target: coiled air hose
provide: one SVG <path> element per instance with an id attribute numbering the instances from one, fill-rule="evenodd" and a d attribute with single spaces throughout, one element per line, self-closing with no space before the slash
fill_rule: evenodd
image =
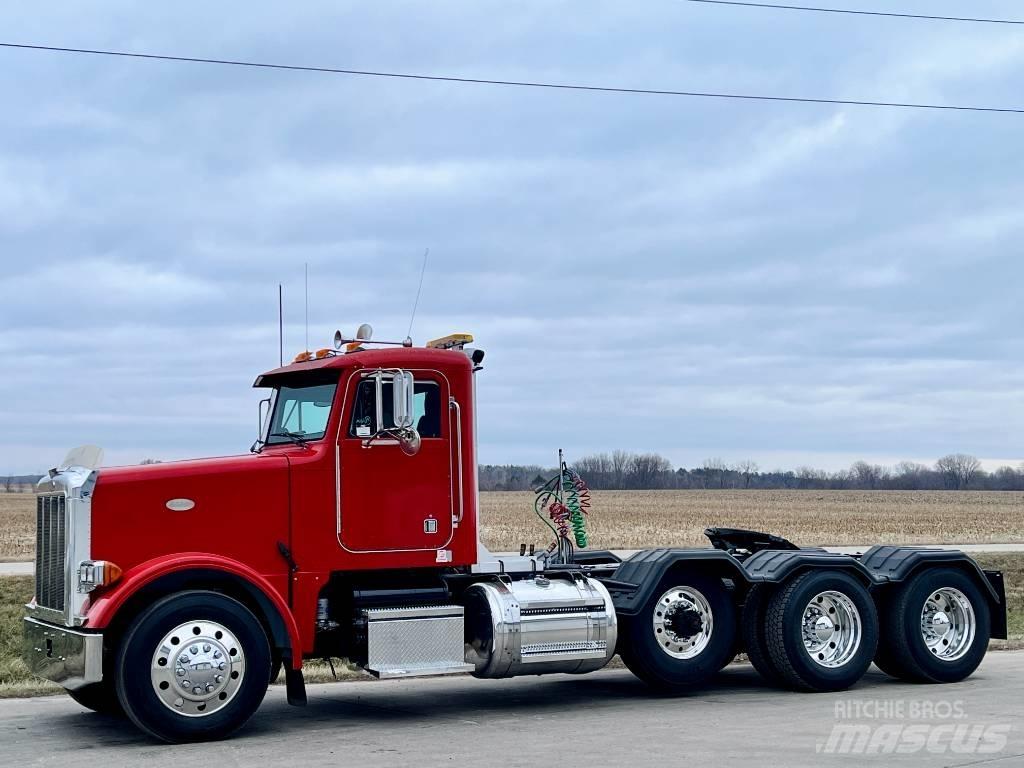
<path id="1" fill-rule="evenodd" d="M 534 508 L 537 515 L 553 532 L 557 538 L 548 551 L 557 547 L 568 563 L 574 543 L 578 548 L 585 548 L 588 542 L 586 526 L 586 516 L 589 512 L 591 504 L 589 488 L 578 472 L 572 469 L 562 460 L 560 451 L 560 468 L 558 474 L 536 489 Z"/>

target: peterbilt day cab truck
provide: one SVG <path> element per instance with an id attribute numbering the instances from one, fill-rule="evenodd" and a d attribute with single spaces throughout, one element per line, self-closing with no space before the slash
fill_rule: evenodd
<path id="1" fill-rule="evenodd" d="M 77 702 L 94 710 L 125 715 L 145 732 L 170 743 L 223 738 L 248 720 L 283 667 L 289 703 L 304 705 L 303 660 L 344 656 L 381 679 L 464 673 L 486 678 L 549 673 L 585 673 L 602 668 L 617 652 L 636 677 L 667 693 L 701 685 L 742 651 L 770 683 L 802 691 L 836 691 L 855 684 L 874 660 L 890 676 L 921 682 L 958 682 L 973 673 L 986 652 L 990 637 L 1007 636 L 1003 575 L 981 569 L 963 552 L 879 545 L 856 557 L 796 546 L 783 538 L 750 531 L 710 528 L 708 549 L 648 549 L 625 559 L 572 546 L 567 508 L 582 485 L 563 462 L 546 491 L 556 541 L 547 550 L 493 555 L 479 541 L 475 388 L 484 355 L 459 334 L 420 346 L 371 342 L 366 328 L 353 341 L 336 335 L 335 349 L 302 354 L 292 363 L 258 376 L 254 386 L 269 390 L 259 438 L 248 455 L 99 470 L 78 451 L 37 485 L 36 590 L 24 620 L 24 659 L 35 674 L 63 685 Z"/>

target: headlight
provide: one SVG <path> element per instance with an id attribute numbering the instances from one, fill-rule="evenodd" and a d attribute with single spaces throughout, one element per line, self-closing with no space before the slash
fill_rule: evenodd
<path id="1" fill-rule="evenodd" d="M 91 560 L 81 562 L 79 567 L 78 592 L 89 592 L 98 587 L 107 586 L 117 581 L 122 575 L 122 569 L 114 563 L 107 561 L 96 561 Z"/>

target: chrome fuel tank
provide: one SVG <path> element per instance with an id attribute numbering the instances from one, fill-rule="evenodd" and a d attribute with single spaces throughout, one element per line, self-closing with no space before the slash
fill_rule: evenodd
<path id="1" fill-rule="evenodd" d="M 476 677 L 497 678 L 528 674 L 590 672 L 602 668 L 614 654 L 617 636 L 617 621 L 611 597 L 602 583 L 581 575 L 552 577 L 538 576 L 515 581 L 507 579 L 475 583 L 465 592 L 466 662 L 474 665 Z"/>

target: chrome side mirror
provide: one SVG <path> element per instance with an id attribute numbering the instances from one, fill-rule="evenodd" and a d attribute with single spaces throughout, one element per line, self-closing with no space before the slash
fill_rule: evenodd
<path id="1" fill-rule="evenodd" d="M 421 445 L 421 438 L 413 424 L 414 416 L 414 404 L 413 399 L 415 382 L 411 372 L 403 370 L 395 372 L 393 379 L 393 405 L 392 409 L 394 428 L 393 436 L 398 440 L 401 450 L 409 457 L 417 454 Z"/>
<path id="2" fill-rule="evenodd" d="M 393 379 L 393 422 L 395 427 L 400 429 L 412 427 L 414 415 L 413 407 L 414 381 L 412 373 L 408 371 L 397 371 Z"/>
<path id="3" fill-rule="evenodd" d="M 385 426 L 383 405 L 385 372 L 379 369 L 374 375 L 376 394 L 376 418 L 377 430 L 375 435 L 364 441 L 364 446 L 369 447 L 376 438 L 389 438 L 397 441 L 401 450 L 408 456 L 414 456 L 419 452 L 421 445 L 421 438 L 413 424 L 414 418 L 414 395 L 415 381 L 411 372 L 403 370 L 391 371 L 392 395 L 392 426 Z"/>

